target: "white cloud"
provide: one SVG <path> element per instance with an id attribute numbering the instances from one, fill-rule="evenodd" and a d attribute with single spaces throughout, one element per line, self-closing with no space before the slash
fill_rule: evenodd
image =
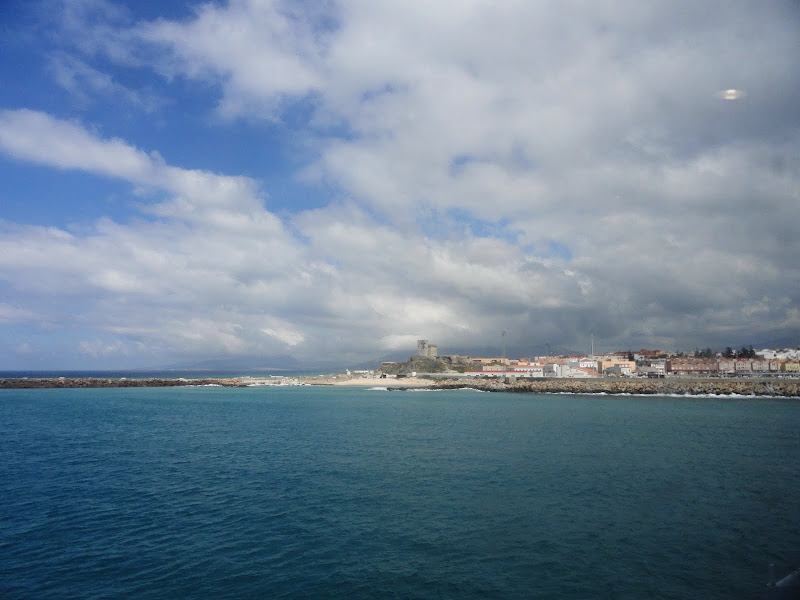
<path id="1" fill-rule="evenodd" d="M 120 355 L 124 356 L 128 354 L 128 349 L 120 342 L 108 343 L 98 339 L 92 340 L 83 340 L 78 345 L 78 351 L 93 358 L 101 358 L 112 357 Z"/>
<path id="2" fill-rule="evenodd" d="M 30 343 L 25 342 L 18 345 L 15 350 L 16 353 L 24 355 L 27 354 L 31 354 L 34 350 Z"/>
<path id="3" fill-rule="evenodd" d="M 0 145 L 5 152 L 16 158 L 66 169 L 82 169 L 105 175 L 141 182 L 146 182 L 156 169 L 157 160 L 117 139 L 100 140 L 77 124 L 56 119 L 45 113 L 25 109 L 0 111 Z"/>
<path id="4" fill-rule="evenodd" d="M 178 23 L 163 20 L 140 26 L 136 32 L 140 39 L 172 51 L 157 65 L 166 76 L 178 73 L 214 82 L 222 78 L 226 83 L 220 110 L 225 116 L 239 116 L 254 112 L 261 118 L 271 118 L 285 96 L 301 96 L 313 92 L 321 82 L 315 65 L 323 48 L 307 12 L 281 1 L 235 0 L 224 8 L 208 3 L 200 7 L 195 18 L 188 22 Z"/>
<path id="5" fill-rule="evenodd" d="M 153 113 L 161 103 L 155 95 L 131 89 L 116 81 L 111 74 L 99 70 L 91 66 L 82 60 L 65 53 L 59 53 L 50 58 L 50 66 L 57 83 L 71 94 L 80 104 L 89 105 L 95 97 L 117 103 L 125 103 L 141 109 L 148 113 Z"/>
<path id="6" fill-rule="evenodd" d="M 35 313 L 27 309 L 21 308 L 0 302 L 0 323 L 10 324 L 11 323 L 22 323 L 30 321 L 36 317 Z"/>
<path id="7" fill-rule="evenodd" d="M 272 337 L 277 338 L 291 347 L 296 346 L 304 341 L 305 337 L 303 334 L 291 328 L 286 327 L 281 329 L 267 328 L 262 329 L 262 332 Z"/>

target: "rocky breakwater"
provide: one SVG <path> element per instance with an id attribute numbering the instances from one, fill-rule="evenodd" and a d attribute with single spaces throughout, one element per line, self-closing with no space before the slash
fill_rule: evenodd
<path id="1" fill-rule="evenodd" d="M 472 388 L 490 391 L 545 393 L 654 395 L 711 395 L 730 396 L 735 395 L 773 397 L 800 397 L 800 379 L 706 379 L 684 378 L 658 379 L 630 379 L 614 378 L 592 379 L 549 379 L 528 379 L 505 382 L 489 379 L 478 379 L 469 381 L 450 379 L 432 383 L 431 389 L 449 389 Z"/>
<path id="2" fill-rule="evenodd" d="M 61 377 L 57 378 L 0 378 L 0 389 L 81 388 L 175 387 L 184 386 L 209 386 L 240 387 L 248 385 L 240 379 L 190 379 L 146 378 L 140 379 L 118 378 L 70 378 Z"/>

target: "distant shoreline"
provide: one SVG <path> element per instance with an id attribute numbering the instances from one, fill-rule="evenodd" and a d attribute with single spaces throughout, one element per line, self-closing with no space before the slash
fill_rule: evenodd
<path id="1" fill-rule="evenodd" d="M 0 389 L 95 388 L 169 387 L 206 386 L 229 387 L 267 387 L 283 385 L 382 387 L 391 390 L 427 389 L 436 390 L 469 388 L 495 392 L 632 395 L 743 396 L 800 398 L 800 379 L 736 379 L 702 378 L 632 379 L 622 378 L 582 379 L 520 379 L 508 383 L 495 378 L 456 379 L 390 378 L 366 378 L 343 375 L 303 376 L 280 378 L 231 377 L 227 378 L 130 378 L 76 377 L 0 378 Z"/>
<path id="2" fill-rule="evenodd" d="M 60 388 L 119 388 L 142 387 L 179 387 L 211 385 L 229 387 L 239 387 L 238 378 L 217 379 L 213 378 L 194 379 L 182 378 L 145 378 L 107 377 L 23 377 L 19 378 L 0 378 L 0 389 L 37 389 Z"/>

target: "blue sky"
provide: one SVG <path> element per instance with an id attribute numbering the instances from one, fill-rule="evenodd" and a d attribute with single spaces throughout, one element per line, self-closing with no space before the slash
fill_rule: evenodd
<path id="1" fill-rule="evenodd" d="M 213 358 L 272 361 L 289 356 L 302 363 L 353 362 L 414 350 L 416 338 L 426 338 L 453 353 L 499 347 L 502 329 L 509 354 L 534 355 L 551 346 L 586 351 L 591 332 L 599 348 L 731 346 L 773 340 L 800 345 L 800 219 L 799 12 L 796 3 L 598 1 L 593 3 L 468 2 L 231 0 L 212 3 L 91 0 L 10 0 L 0 11 L 0 368 L 129 368 L 187 364 Z"/>

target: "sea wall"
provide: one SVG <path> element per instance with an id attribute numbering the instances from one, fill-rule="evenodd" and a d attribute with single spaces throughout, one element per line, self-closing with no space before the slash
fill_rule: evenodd
<path id="1" fill-rule="evenodd" d="M 499 392 L 597 394 L 670 395 L 734 395 L 776 397 L 800 397 L 800 379 L 751 379 L 683 378 L 678 377 L 663 379 L 629 379 L 625 378 L 563 379 L 558 378 L 503 380 L 496 378 L 483 378 L 430 380 L 427 384 L 415 380 L 415 385 L 403 386 L 403 380 L 377 380 L 382 384 L 389 384 L 391 389 L 399 390 L 423 386 L 432 389 L 450 389 L 471 388 Z M 206 386 L 241 387 L 250 386 L 261 382 L 249 378 L 205 379 L 179 379 L 155 378 L 141 379 L 105 378 L 0 378 L 0 388 L 99 388 L 144 387 Z M 299 383 L 314 385 L 339 384 L 343 385 L 354 384 L 346 379 L 307 377 L 300 377 Z"/>
<path id="2" fill-rule="evenodd" d="M 564 379 L 548 378 L 542 379 L 519 380 L 507 383 L 500 380 L 486 379 L 476 379 L 468 381 L 452 379 L 433 382 L 430 387 L 436 389 L 474 388 L 490 391 L 548 393 L 660 395 L 735 395 L 785 397 L 800 397 L 800 379 L 730 379 L 708 378 L 629 379 L 621 378 L 583 379 Z"/>

